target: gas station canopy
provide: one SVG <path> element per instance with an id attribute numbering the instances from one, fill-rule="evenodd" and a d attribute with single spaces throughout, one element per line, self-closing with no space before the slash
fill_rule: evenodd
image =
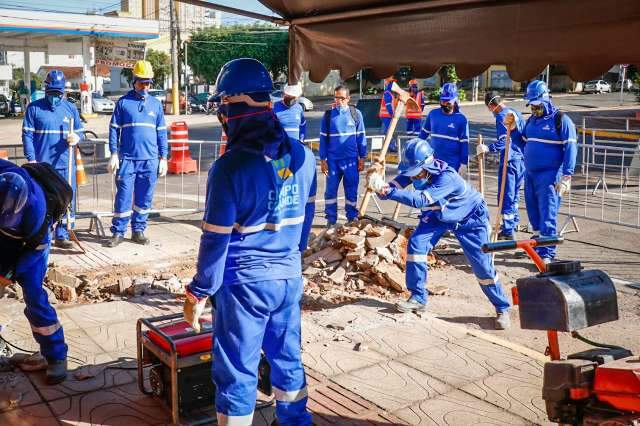
<path id="1" fill-rule="evenodd" d="M 386 1 L 382 0 L 259 0 L 268 8 L 282 17 L 281 23 L 290 25 L 289 56 L 289 81 L 298 81 L 303 71 L 308 70 L 312 81 L 321 81 L 331 69 L 338 69 L 344 77 L 352 75 L 362 68 L 370 68 L 378 78 L 388 77 L 402 66 L 411 66 L 417 76 L 431 76 L 443 64 L 455 64 L 458 75 L 464 79 L 480 74 L 492 64 L 505 64 L 512 80 L 523 81 L 538 75 L 548 64 L 564 65 L 573 80 L 584 81 L 604 73 L 614 64 L 640 64 L 640 0 L 619 0 L 607 3 L 600 0 L 403 0 Z"/>

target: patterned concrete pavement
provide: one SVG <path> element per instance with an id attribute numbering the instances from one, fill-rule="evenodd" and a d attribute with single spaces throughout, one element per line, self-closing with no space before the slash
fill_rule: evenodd
<path id="1" fill-rule="evenodd" d="M 541 397 L 542 367 L 538 362 L 519 353 L 470 335 L 464 327 L 442 321 L 430 315 L 394 314 L 387 303 L 371 300 L 364 300 L 356 303 L 305 314 L 303 322 L 303 357 L 307 371 L 310 394 L 309 406 L 317 425 L 466 425 L 477 424 L 508 425 L 547 424 Z M 62 308 L 60 314 L 70 349 L 71 372 L 67 381 L 57 386 L 45 386 L 42 373 L 0 372 L 0 389 L 20 393 L 23 397 L 18 407 L 0 414 L 0 425 L 158 425 L 170 423 L 170 416 L 160 401 L 139 393 L 135 376 L 135 319 L 143 317 L 163 315 L 180 310 L 180 302 L 168 296 Z M 3 336 L 14 344 L 29 349 L 36 349 L 19 305 L 15 303 L 0 312 L 0 321 L 8 326 Z M 273 407 L 255 412 L 254 425 L 269 425 L 273 418 Z"/>

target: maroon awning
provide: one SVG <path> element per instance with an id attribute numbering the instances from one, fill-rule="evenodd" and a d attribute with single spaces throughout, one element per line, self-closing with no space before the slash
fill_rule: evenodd
<path id="1" fill-rule="evenodd" d="M 371 68 L 377 77 L 384 78 L 403 66 L 411 66 L 417 76 L 431 76 L 444 64 L 454 64 L 460 78 L 469 78 L 479 74 L 493 64 L 505 64 L 512 80 L 521 81 L 535 77 L 549 64 L 563 65 L 573 80 L 584 81 L 605 73 L 612 65 L 623 63 L 640 64 L 640 0 L 617 0 L 609 3 L 598 0 L 440 0 L 407 1 L 352 0 L 259 0 L 266 6 L 290 23 L 289 81 L 298 81 L 305 70 L 310 71 L 310 79 L 319 83 L 332 69 L 339 69 L 344 79 L 362 68 Z"/>

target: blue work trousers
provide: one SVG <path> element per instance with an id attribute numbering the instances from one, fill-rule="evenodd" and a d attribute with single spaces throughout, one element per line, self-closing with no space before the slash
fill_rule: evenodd
<path id="1" fill-rule="evenodd" d="M 70 219 L 72 229 L 75 228 L 75 218 L 76 196 L 76 168 L 75 161 L 72 162 L 71 181 L 71 185 L 73 192 L 73 198 L 71 202 L 71 212 Z M 65 214 L 61 219 L 61 220 L 55 227 L 55 240 L 69 240 L 69 233 L 67 229 L 67 215 Z M 55 170 L 59 174 L 68 182 L 68 165 L 63 167 L 56 167 Z"/>
<path id="2" fill-rule="evenodd" d="M 455 223 L 446 223 L 440 221 L 432 215 L 427 222 L 421 221 L 409 240 L 406 268 L 406 284 L 414 299 L 422 303 L 427 303 L 427 292 L 425 287 L 428 275 L 427 255 L 446 231 L 452 231 L 459 241 L 484 294 L 488 297 L 498 313 L 509 310 L 510 304 L 505 295 L 493 264 L 492 255 L 481 251 L 481 245 L 490 241 L 490 219 L 485 205 L 481 203 L 470 216 L 461 222 Z"/>
<path id="3" fill-rule="evenodd" d="M 358 214 L 357 207 L 358 186 L 359 182 L 358 158 L 346 160 L 327 160 L 329 173 L 326 178 L 325 199 L 325 213 L 328 224 L 337 222 L 337 208 L 338 188 L 341 181 L 344 177 L 345 208 L 347 220 L 350 221 L 356 219 Z"/>
<path id="4" fill-rule="evenodd" d="M 535 171 L 536 172 L 526 171 L 525 184 L 525 198 L 528 217 L 533 230 L 534 235 L 544 237 L 555 236 L 557 233 L 557 215 L 561 203 L 561 199 L 556 192 L 555 185 L 561 179 L 561 171 L 554 169 Z M 543 259 L 553 259 L 556 255 L 556 246 L 548 246 L 546 247 L 539 247 L 535 249 Z"/>
<path id="5" fill-rule="evenodd" d="M 59 322 L 55 310 L 48 301 L 48 295 L 43 286 L 48 264 L 49 242 L 47 242 L 41 250 L 32 250 L 21 256 L 15 271 L 15 279 L 22 288 L 25 305 L 24 313 L 30 324 L 33 335 L 40 347 L 40 351 L 47 360 L 65 360 L 67 355 L 67 345 L 65 344 L 63 328 Z"/>
<path id="6" fill-rule="evenodd" d="M 409 136 L 417 137 L 419 134 L 421 130 L 421 119 L 413 118 L 409 118 L 405 121 L 407 121 L 407 129 L 406 131 Z"/>
<path id="7" fill-rule="evenodd" d="M 501 232 L 505 235 L 513 235 L 516 230 L 520 220 L 519 209 L 520 189 L 524 179 L 525 168 L 523 159 L 517 158 L 508 162 L 504 195 L 502 209 L 502 227 Z M 498 204 L 500 196 L 500 188 L 502 188 L 502 177 L 503 163 L 501 160 L 498 171 Z"/>
<path id="8" fill-rule="evenodd" d="M 134 160 L 122 159 L 120 163 L 116 179 L 116 186 L 117 190 L 111 229 L 112 234 L 123 235 L 126 231 L 130 218 L 133 232 L 143 232 L 146 228 L 148 215 L 152 205 L 153 195 L 157 180 L 159 160 Z"/>
<path id="9" fill-rule="evenodd" d="M 271 379 L 276 401 L 276 413 L 280 426 L 302 426 L 311 425 L 311 414 L 306 410 L 307 398 L 306 381 L 301 356 L 301 314 L 300 303 L 303 287 L 302 278 L 282 280 L 275 280 L 222 286 L 215 295 L 216 308 L 215 319 L 213 377 L 216 387 L 216 407 L 218 414 L 227 417 L 229 424 L 250 426 L 252 422 L 257 392 L 257 372 L 262 350 L 271 366 Z"/>

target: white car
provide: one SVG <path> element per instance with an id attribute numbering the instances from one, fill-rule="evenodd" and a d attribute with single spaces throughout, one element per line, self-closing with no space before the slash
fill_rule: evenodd
<path id="1" fill-rule="evenodd" d="M 115 103 L 111 100 L 103 96 L 98 93 L 94 92 L 92 95 L 92 107 L 93 111 L 97 113 L 106 112 L 113 112 L 115 107 Z"/>
<path id="2" fill-rule="evenodd" d="M 603 80 L 593 80 L 587 82 L 584 87 L 584 92 L 605 93 L 605 92 L 610 93 L 612 90 L 611 85 L 607 82 Z"/>

